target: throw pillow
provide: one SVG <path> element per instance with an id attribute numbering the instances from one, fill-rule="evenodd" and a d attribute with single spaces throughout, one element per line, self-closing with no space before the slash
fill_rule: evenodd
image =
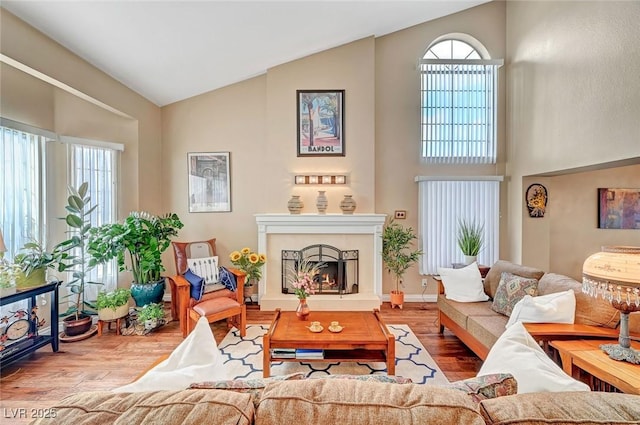
<path id="1" fill-rule="evenodd" d="M 187 259 L 188 266 L 195 274 L 204 278 L 206 284 L 214 284 L 219 282 L 218 261 L 217 255 L 212 257 L 197 258 L 191 259 Z"/>
<path id="2" fill-rule="evenodd" d="M 569 376 L 554 362 L 548 356 L 528 333 L 521 322 L 516 322 L 504 332 L 492 347 L 477 376 L 499 373 L 509 373 L 515 377 L 518 387 L 518 393 L 571 391 L 590 391 L 589 386 Z"/>
<path id="3" fill-rule="evenodd" d="M 497 289 L 494 298 L 492 305 L 492 309 L 497 312 L 505 315 L 510 316 L 514 306 L 518 302 L 526 295 L 537 296 L 537 292 L 538 280 L 536 279 L 523 277 L 506 272 L 503 272 Z"/>
<path id="4" fill-rule="evenodd" d="M 573 324 L 575 316 L 576 304 L 575 292 L 571 289 L 566 291 L 534 297 L 527 295 L 515 305 L 506 326 L 507 328 L 516 322 L 531 323 L 564 323 Z"/>
<path id="5" fill-rule="evenodd" d="M 237 283 L 235 275 L 226 268 L 221 266 L 219 269 L 219 278 L 221 283 L 228 289 L 233 292 L 235 292 L 237 288 Z"/>
<path id="6" fill-rule="evenodd" d="M 197 275 L 190 270 L 192 269 L 188 269 L 183 276 L 190 284 L 190 296 L 196 300 L 200 300 L 202 296 L 205 284 L 205 279 Z"/>
<path id="7" fill-rule="evenodd" d="M 465 392 L 469 396 L 478 403 L 483 400 L 493 398 L 504 396 L 517 394 L 518 385 L 516 380 L 511 374 L 505 373 L 494 374 L 479 376 L 472 378 L 454 382 L 441 386 L 445 388 L 450 388 Z"/>
<path id="8" fill-rule="evenodd" d="M 445 289 L 445 298 L 460 302 L 473 302 L 486 301 L 490 298 L 484 292 L 482 280 L 478 266 L 475 262 L 467 266 L 459 269 L 445 268 L 438 268 L 438 272 L 441 277 L 443 285 Z"/>

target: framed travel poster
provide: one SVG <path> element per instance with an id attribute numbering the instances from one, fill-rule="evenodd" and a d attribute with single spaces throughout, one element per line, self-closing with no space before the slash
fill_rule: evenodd
<path id="1" fill-rule="evenodd" d="M 344 131 L 344 90 L 297 90 L 296 94 L 297 108 L 297 157 L 312 156 L 345 156 Z"/>

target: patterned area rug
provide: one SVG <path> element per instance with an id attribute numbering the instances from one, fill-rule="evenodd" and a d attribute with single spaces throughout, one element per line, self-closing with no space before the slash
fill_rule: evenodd
<path id="1" fill-rule="evenodd" d="M 387 325 L 388 329 L 396 336 L 396 375 L 411 379 L 415 383 L 440 385 L 448 383 L 447 379 L 426 350 L 411 330 L 408 325 Z M 225 366 L 235 378 L 261 378 L 263 361 L 262 338 L 269 327 L 265 325 L 247 325 L 247 335 L 243 338 L 239 338 L 239 333 L 235 328 L 230 331 L 218 346 L 225 360 Z M 381 362 L 366 363 L 344 362 L 325 363 L 321 362 L 302 362 L 273 362 L 271 368 L 271 376 L 284 375 L 299 372 L 303 372 L 310 376 L 319 377 L 324 375 L 351 374 L 361 375 L 366 374 L 386 374 L 386 364 Z"/>

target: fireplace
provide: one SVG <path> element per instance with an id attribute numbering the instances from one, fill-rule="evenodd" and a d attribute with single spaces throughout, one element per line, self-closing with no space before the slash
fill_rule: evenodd
<path id="1" fill-rule="evenodd" d="M 359 250 L 349 250 L 343 251 L 333 246 L 324 244 L 315 244 L 299 250 L 283 250 L 281 255 L 282 263 L 282 294 L 289 294 L 294 293 L 291 276 L 297 268 L 299 263 L 304 260 L 308 261 L 313 264 L 321 264 L 320 273 L 314 279 L 318 288 L 315 294 L 326 294 L 341 295 L 358 293 Z"/>
<path id="2" fill-rule="evenodd" d="M 258 301 L 261 310 L 272 311 L 278 309 L 294 311 L 298 304 L 298 298 L 291 292 L 283 293 L 282 272 L 287 268 L 283 264 L 282 255 L 283 251 L 299 252 L 315 244 L 344 249 L 342 258 L 347 264 L 340 266 L 336 254 L 331 254 L 336 264 L 324 274 L 337 275 L 341 270 L 348 280 L 341 288 L 335 284 L 330 285 L 332 278 L 327 278 L 329 282 L 322 292 L 314 295 L 308 300 L 312 311 L 369 311 L 380 307 L 382 294 L 382 231 L 386 215 L 365 213 L 347 214 L 292 214 L 269 213 L 255 215 L 258 229 L 258 251 L 267 255 L 267 261 L 263 267 L 263 273 L 259 285 Z M 351 259 L 351 253 L 357 253 L 357 267 L 347 261 Z M 332 252 L 323 248 L 323 255 Z M 351 275 L 356 270 L 357 274 Z"/>

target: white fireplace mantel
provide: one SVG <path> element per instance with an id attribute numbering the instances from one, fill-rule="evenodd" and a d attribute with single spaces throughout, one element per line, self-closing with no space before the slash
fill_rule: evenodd
<path id="1" fill-rule="evenodd" d="M 314 308 L 325 310 L 367 310 L 380 307 L 382 296 L 382 232 L 386 216 L 385 214 L 287 214 L 255 214 L 258 231 L 258 251 L 272 257 L 264 266 L 262 279 L 259 286 L 259 301 L 262 309 L 271 310 L 277 308 L 294 309 L 297 301 L 294 295 L 281 293 L 281 269 L 275 261 L 279 254 L 275 249 L 269 246 L 273 237 L 295 235 L 309 235 L 309 244 L 317 243 L 323 235 L 362 235 L 366 237 L 366 251 L 371 253 L 371 258 L 361 261 L 361 273 L 369 278 L 359 286 L 359 293 L 338 298 L 334 295 L 313 295 Z M 276 269 L 269 272 L 269 264 Z M 366 266 L 370 270 L 363 270 Z"/>

